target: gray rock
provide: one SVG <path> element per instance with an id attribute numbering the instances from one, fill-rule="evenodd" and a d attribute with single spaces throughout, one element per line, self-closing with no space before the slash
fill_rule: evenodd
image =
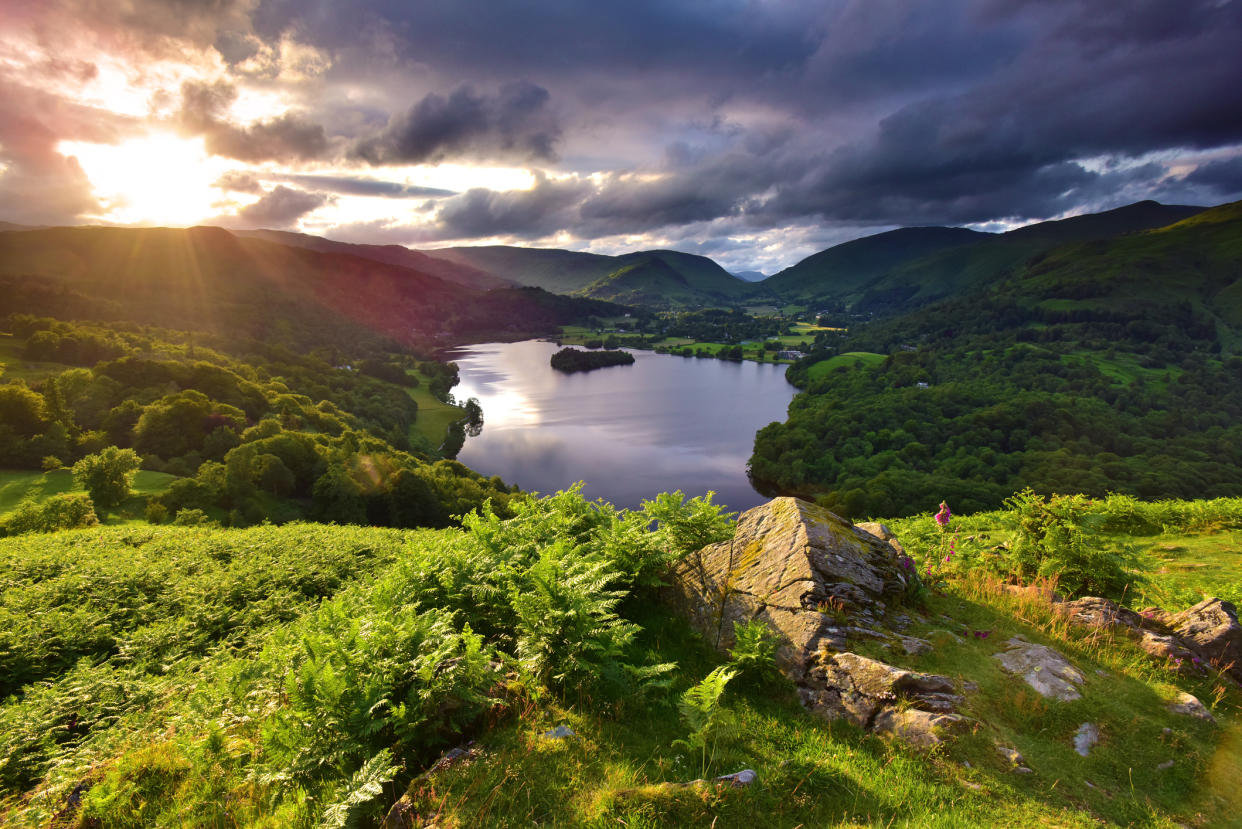
<path id="1" fill-rule="evenodd" d="M 575 735 L 575 732 L 567 726 L 562 724 L 549 731 L 544 732 L 542 736 L 552 739 L 564 739 Z"/>
<path id="2" fill-rule="evenodd" d="M 1086 758 L 1089 754 L 1091 749 L 1099 742 L 1100 736 L 1100 731 L 1098 726 L 1093 723 L 1082 723 L 1078 729 L 1073 739 L 1075 751 L 1081 756 Z"/>
<path id="3" fill-rule="evenodd" d="M 1171 712 L 1189 716 L 1212 723 L 1216 722 L 1213 716 L 1197 697 L 1186 692 L 1180 692 L 1175 702 L 1170 704 L 1168 708 Z"/>
<path id="4" fill-rule="evenodd" d="M 1005 671 L 1020 677 L 1043 696 L 1061 701 L 1073 701 L 1082 697 L 1077 687 L 1085 681 L 1083 674 L 1066 660 L 1062 655 L 1048 647 L 1032 643 L 1020 636 L 1016 636 L 1007 641 L 1008 651 L 994 655 Z"/>
<path id="5" fill-rule="evenodd" d="M 932 643 L 924 639 L 914 637 L 900 636 L 899 640 L 902 650 L 908 655 L 920 655 L 930 653 L 933 649 Z"/>
<path id="6" fill-rule="evenodd" d="M 1129 628 L 1138 628 L 1142 626 L 1143 619 L 1139 614 L 1102 597 L 1088 596 L 1058 605 L 1058 610 L 1069 618 L 1074 624 L 1091 627 L 1111 628 L 1118 625 Z"/>
<path id="7" fill-rule="evenodd" d="M 865 522 L 854 525 L 855 527 L 876 537 L 888 544 L 899 555 L 905 555 L 904 548 L 891 530 L 884 524 L 877 522 Z"/>
<path id="8" fill-rule="evenodd" d="M 743 787 L 752 784 L 757 778 L 757 773 L 753 770 L 749 769 L 745 769 L 735 773 L 720 776 L 715 778 L 713 782 L 722 783 L 726 783 L 735 788 Z"/>
<path id="9" fill-rule="evenodd" d="M 1192 649 L 1198 652 L 1215 666 L 1231 675 L 1236 680 L 1242 681 L 1242 629 L 1239 625 L 1235 605 L 1215 597 L 1206 599 L 1187 610 L 1173 615 L 1167 619 L 1175 633 Z"/>
<path id="10" fill-rule="evenodd" d="M 710 643 L 723 653 L 733 645 L 734 623 L 760 619 L 779 637 L 777 665 L 797 683 L 820 648 L 820 640 L 863 635 L 873 635 L 891 602 L 905 590 L 906 579 L 893 546 L 812 503 L 783 496 L 741 514 L 733 540 L 708 546 L 687 557 L 673 570 L 668 599 Z"/>
<path id="11" fill-rule="evenodd" d="M 1157 769 L 1166 770 L 1174 767 L 1176 761 L 1172 760 L 1169 760 L 1158 764 Z"/>
<path id="12" fill-rule="evenodd" d="M 1024 756 L 1017 750 L 1008 746 L 997 745 L 996 748 L 998 753 L 1013 766 L 1019 766 L 1024 765 Z"/>

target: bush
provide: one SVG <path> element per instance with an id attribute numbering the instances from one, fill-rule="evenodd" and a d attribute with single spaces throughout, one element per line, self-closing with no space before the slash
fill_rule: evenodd
<path id="1" fill-rule="evenodd" d="M 1018 576 L 1024 580 L 1040 577 L 1057 579 L 1060 589 L 1069 595 L 1088 594 L 1120 599 L 1138 577 L 1126 571 L 1126 565 L 1137 564 L 1133 551 L 1110 543 L 1100 530 L 1103 521 L 1100 515 L 1091 513 L 1092 502 L 1084 495 L 1051 495 L 1045 499 L 1028 488 L 1005 500 L 1018 524 L 1007 556 Z"/>
<path id="2" fill-rule="evenodd" d="M 33 532 L 50 532 L 94 526 L 99 523 L 92 501 L 87 495 L 63 493 L 53 496 L 41 503 L 30 500 L 23 502 L 3 526 L 7 535 L 16 535 Z"/>
<path id="3" fill-rule="evenodd" d="M 131 495 L 130 489 L 134 474 L 141 464 L 141 458 L 131 449 L 120 449 L 112 445 L 98 453 L 86 456 L 73 465 L 74 480 L 88 491 L 91 499 L 98 508 L 105 508 L 118 505 Z"/>

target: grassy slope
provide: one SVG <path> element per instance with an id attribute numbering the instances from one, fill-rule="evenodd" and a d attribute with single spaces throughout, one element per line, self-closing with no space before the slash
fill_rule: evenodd
<path id="1" fill-rule="evenodd" d="M 413 388 L 405 388 L 406 393 L 418 404 L 418 416 L 411 428 L 412 432 L 416 430 L 422 436 L 434 447 L 439 447 L 443 442 L 447 434 L 448 427 L 465 416 L 465 411 L 460 407 L 447 404 L 434 397 L 428 389 L 428 378 L 416 372 L 410 372 L 419 378 L 420 386 Z"/>
<path id="2" fill-rule="evenodd" d="M 1230 696 L 1213 706 L 1224 731 L 1163 711 L 1162 703 L 1184 687 L 1213 704 L 1212 685 L 1177 677 L 1121 640 L 1082 637 L 1058 624 L 1039 601 L 1014 599 L 983 580 L 946 585 L 908 631 L 935 642 L 934 653 L 913 658 L 875 649 L 873 655 L 891 662 L 978 682 L 981 691 L 968 695 L 967 711 L 982 724 L 942 750 L 922 752 L 863 735 L 848 724 L 823 722 L 803 712 L 788 685 L 736 679 L 723 697 L 736 725 L 706 769 L 708 775 L 753 768 L 760 777 L 752 787 L 737 790 L 667 787 L 702 775 L 701 758 L 672 744 L 687 734 L 671 700 L 626 700 L 618 708 L 600 710 L 551 697 L 529 702 L 476 738 L 479 756 L 416 780 L 409 791 L 419 814 L 441 826 L 662 826 L 987 827 L 1131 825 L 1156 827 L 1228 825 L 1237 802 L 1230 770 L 1237 769 L 1242 750 Z M 156 802 L 178 785 L 187 796 L 231 802 L 241 825 L 271 825 L 252 783 L 200 791 L 188 762 L 211 763 L 203 745 L 222 744 L 221 767 L 238 769 L 258 744 L 256 725 L 245 718 L 211 718 L 212 684 L 246 682 L 246 665 L 216 656 L 188 656 L 171 681 L 152 678 L 154 702 L 120 718 L 103 737 L 71 752 L 53 775 L 62 794 L 80 777 L 72 763 L 91 768 L 90 780 L 109 782 L 91 798 L 96 805 L 122 780 Z M 239 563 L 257 545 L 279 557 L 279 544 L 296 542 L 309 549 L 385 549 L 367 568 L 455 535 L 459 530 L 417 533 L 311 526 L 245 530 L 158 530 L 133 553 L 131 535 L 102 529 L 50 537 L 53 545 L 100 572 L 123 563 L 127 580 L 141 577 L 133 562 L 150 560 L 162 568 L 199 570 L 187 551 L 201 550 L 227 565 L 201 602 L 237 589 L 227 581 L 258 574 Z M 1088 677 L 1083 701 L 1061 705 L 1044 702 L 1001 674 L 992 656 L 1014 632 L 1051 645 L 1069 655 Z M 679 662 L 676 692 L 707 673 L 717 661 L 694 635 L 656 606 L 624 608 L 647 629 L 641 640 L 653 659 Z M 1085 720 L 1101 724 L 1105 740 L 1086 760 L 1074 754 L 1068 742 Z M 1018 748 L 1036 774 L 1014 775 L 993 748 L 994 741 Z M 0 816 L 14 825 L 32 825 L 25 804 L 0 801 Z M 199 670 L 194 700 L 175 690 L 181 672 Z M 279 565 L 300 582 L 306 566 L 300 552 Z M 558 724 L 568 724 L 577 736 L 557 741 L 541 735 Z M 893 524 L 917 543 L 914 521 L 931 522 L 926 516 Z M 0 541 L 0 552 L 20 554 L 27 541 Z M 245 635 L 259 643 L 284 622 Z M 46 814 L 60 806 L 35 799 L 30 805 Z M 159 583 L 177 583 L 170 570 Z"/>
<path id="3" fill-rule="evenodd" d="M 85 490 L 75 484 L 70 469 L 62 469 L 46 472 L 24 470 L 0 470 L 0 517 L 16 508 L 21 501 L 28 496 L 39 502 L 60 493 L 85 493 Z M 176 477 L 166 473 L 141 470 L 136 473 L 132 487 L 134 494 L 142 498 L 164 492 Z"/>

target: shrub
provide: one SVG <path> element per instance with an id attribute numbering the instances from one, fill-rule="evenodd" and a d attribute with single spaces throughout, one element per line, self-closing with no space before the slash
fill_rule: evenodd
<path id="1" fill-rule="evenodd" d="M 41 503 L 31 500 L 24 501 L 4 524 L 5 534 L 16 535 L 33 532 L 50 532 L 94 526 L 99 523 L 92 501 L 87 495 L 63 493 L 51 497 Z"/>
<path id="2" fill-rule="evenodd" d="M 129 497 L 133 477 L 142 460 L 132 449 L 120 449 L 114 446 L 110 446 L 97 453 L 84 457 L 72 466 L 75 481 L 88 491 L 91 499 L 98 508 L 105 508 L 118 505 Z"/>

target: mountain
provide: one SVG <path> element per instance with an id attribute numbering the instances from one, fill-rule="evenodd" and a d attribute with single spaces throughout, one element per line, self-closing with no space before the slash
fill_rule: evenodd
<path id="1" fill-rule="evenodd" d="M 0 277 L 7 277 L 0 293 L 0 313 L 25 312 L 134 322 L 280 342 L 292 347 L 331 344 L 379 334 L 406 343 L 472 332 L 507 336 L 550 332 L 557 324 L 629 310 L 610 304 L 550 296 L 536 289 L 507 289 L 485 292 L 443 280 L 423 272 L 354 255 L 290 246 L 209 227 L 183 229 L 149 228 L 71 227 L 0 233 Z"/>
<path id="2" fill-rule="evenodd" d="M 734 304 L 764 294 L 763 290 L 733 276 L 707 257 L 667 250 L 642 251 L 616 256 L 611 256 L 562 250 L 503 246 L 451 248 L 425 251 L 431 256 L 478 269 L 498 277 L 560 293 L 618 302 L 632 302 L 657 307 L 680 307 L 717 304 Z"/>
<path id="3" fill-rule="evenodd" d="M 958 247 L 989 238 L 987 234 L 960 228 L 940 227 L 914 227 L 899 229 L 847 242 L 817 253 L 770 277 L 764 283 L 768 289 L 788 298 L 844 297 L 853 295 L 902 264 L 941 250 Z"/>
<path id="4" fill-rule="evenodd" d="M 760 271 L 746 270 L 748 271 L 731 272 L 734 277 L 750 282 L 759 282 L 764 280 L 768 277 Z"/>
<path id="5" fill-rule="evenodd" d="M 1200 207 L 1159 204 L 1147 201 L 1108 211 L 1031 225 L 1001 234 L 987 234 L 960 228 L 934 227 L 906 228 L 848 242 L 816 254 L 766 280 L 764 285 L 787 300 L 823 304 L 840 304 L 862 313 L 890 315 L 962 294 L 1005 277 L 1028 260 L 1062 243 L 1110 238 L 1172 224 L 1204 210 Z"/>
<path id="6" fill-rule="evenodd" d="M 749 472 L 760 491 L 812 494 L 833 508 L 862 515 L 927 510 L 943 499 L 968 510 L 992 509 L 1026 486 L 1037 492 L 1123 493 L 1147 499 L 1234 497 L 1242 488 L 1242 201 L 1207 209 L 1163 227 L 1050 245 L 983 278 L 958 280 L 946 296 L 911 310 L 860 324 L 789 369 L 788 379 L 805 389 L 790 405 L 788 422 L 765 427 L 757 436 Z M 1116 229 L 1115 215 L 1050 229 L 1062 239 Z M 975 245 L 991 256 L 1034 244 L 1021 236 Z M 871 362 L 845 361 L 838 356 L 853 352 L 874 354 Z"/>
<path id="7" fill-rule="evenodd" d="M 311 235 L 287 231 L 260 229 L 256 230 L 230 230 L 234 235 L 263 239 L 294 247 L 300 247 L 323 252 L 346 254 L 411 269 L 450 282 L 481 290 L 513 287 L 518 283 L 496 277 L 482 270 L 433 256 L 398 245 L 377 245 L 345 243 Z"/>

